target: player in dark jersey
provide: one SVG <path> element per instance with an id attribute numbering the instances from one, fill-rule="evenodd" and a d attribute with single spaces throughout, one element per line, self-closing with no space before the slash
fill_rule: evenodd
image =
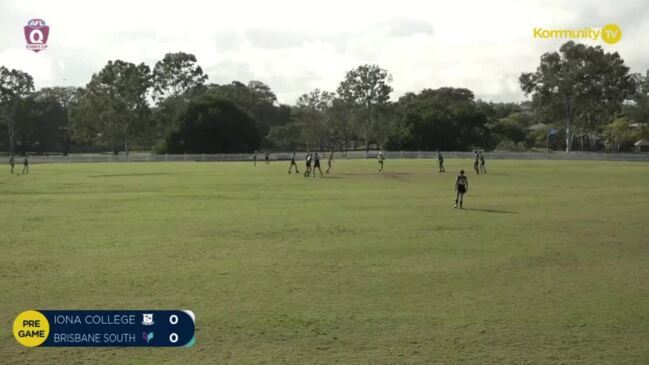
<path id="1" fill-rule="evenodd" d="M 480 155 L 480 165 L 479 169 L 482 174 L 486 174 L 487 172 L 485 165 L 484 152 L 481 152 Z"/>
<path id="2" fill-rule="evenodd" d="M 379 166 L 379 171 L 382 175 L 383 172 L 384 166 L 384 159 L 383 152 L 381 151 L 379 151 L 379 153 L 377 157 L 378 162 Z"/>
<path id="3" fill-rule="evenodd" d="M 479 167 L 479 154 L 477 150 L 474 150 L 474 163 L 473 167 L 476 173 L 476 174 L 480 174 Z"/>
<path id="4" fill-rule="evenodd" d="M 297 164 L 295 160 L 295 152 L 292 152 L 290 159 L 290 166 L 288 172 L 290 174 L 291 174 L 293 167 L 294 165 L 295 167 L 295 172 L 299 174 L 298 168 Z"/>
<path id="5" fill-rule="evenodd" d="M 310 176 L 311 170 L 311 166 L 312 154 L 307 152 L 305 161 L 306 163 L 304 176 L 306 177 Z"/>
<path id="6" fill-rule="evenodd" d="M 255 166 L 256 168 L 257 156 L 257 150 L 255 150 L 253 156 L 253 166 Z"/>
<path id="7" fill-rule="evenodd" d="M 269 155 L 269 154 L 266 150 L 265 155 L 265 164 L 268 165 L 270 164 Z"/>
<path id="8" fill-rule="evenodd" d="M 14 174 L 15 159 L 14 154 L 11 154 L 9 159 L 9 163 L 11 167 L 11 174 Z"/>
<path id="9" fill-rule="evenodd" d="M 458 202 L 461 210 L 463 207 L 463 197 L 468 191 L 468 179 L 464 174 L 464 170 L 461 170 L 459 175 L 457 177 L 455 184 L 456 197 L 455 204 L 454 208 L 458 208 Z"/>
<path id="10" fill-rule="evenodd" d="M 26 153 L 24 157 L 24 158 L 23 162 L 24 166 L 22 173 L 24 174 L 29 173 L 29 165 L 28 154 Z"/>
<path id="11" fill-rule="evenodd" d="M 438 165 L 439 172 L 445 172 L 444 163 L 444 159 L 442 155 L 438 149 L 437 153 Z"/>
<path id="12" fill-rule="evenodd" d="M 334 151 L 332 150 L 329 155 L 328 158 L 327 162 L 328 164 L 328 168 L 326 172 L 328 175 L 331 172 L 332 168 L 333 159 Z"/>
<path id="13" fill-rule="evenodd" d="M 315 153 L 315 155 L 313 159 L 313 167 L 312 171 L 314 179 L 316 176 L 316 168 L 320 173 L 321 177 L 323 177 L 323 174 L 320 165 L 320 159 L 318 153 Z"/>

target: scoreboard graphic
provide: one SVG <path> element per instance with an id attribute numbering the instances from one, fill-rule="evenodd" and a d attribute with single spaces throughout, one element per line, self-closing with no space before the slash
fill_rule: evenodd
<path id="1" fill-rule="evenodd" d="M 191 347 L 195 342 L 195 317 L 193 312 L 188 310 L 35 310 L 29 310 L 19 314 L 13 324 L 13 330 L 14 336 L 19 343 L 27 347 Z"/>

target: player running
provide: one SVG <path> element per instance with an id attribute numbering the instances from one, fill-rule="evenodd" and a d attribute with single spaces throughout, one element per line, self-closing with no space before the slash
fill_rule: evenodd
<path id="1" fill-rule="evenodd" d="M 482 151 L 480 154 L 480 165 L 479 169 L 481 173 L 486 174 L 487 172 L 485 165 L 484 153 Z"/>
<path id="2" fill-rule="evenodd" d="M 313 159 L 314 163 L 313 162 L 313 167 L 312 171 L 314 179 L 316 176 L 316 167 L 320 173 L 321 177 L 323 177 L 323 174 L 320 165 L 320 159 L 318 153 L 315 153 L 315 155 Z"/>
<path id="3" fill-rule="evenodd" d="M 306 155 L 306 159 L 305 160 L 306 164 L 304 176 L 306 177 L 310 176 L 311 170 L 311 163 L 312 157 L 311 153 L 307 153 Z"/>
<path id="4" fill-rule="evenodd" d="M 257 157 L 257 150 L 255 150 L 253 154 L 253 166 L 256 167 Z"/>
<path id="5" fill-rule="evenodd" d="M 293 173 L 291 172 L 294 165 L 295 166 L 295 170 L 298 175 L 299 173 L 297 163 L 296 164 L 295 157 L 296 153 L 294 152 L 292 152 L 290 159 L 290 166 L 288 172 L 289 174 Z"/>
<path id="6" fill-rule="evenodd" d="M 378 162 L 379 166 L 379 171 L 382 175 L 383 172 L 384 166 L 384 159 L 383 152 L 381 151 L 379 151 L 379 153 L 377 157 Z"/>
<path id="7" fill-rule="evenodd" d="M 443 172 L 445 172 L 444 163 L 444 159 L 442 155 L 438 149 L 437 153 L 438 167 L 440 173 Z"/>
<path id="8" fill-rule="evenodd" d="M 25 154 L 23 162 L 24 167 L 22 173 L 24 174 L 29 173 L 29 165 L 28 154 Z"/>
<path id="9" fill-rule="evenodd" d="M 270 164 L 269 155 L 269 154 L 266 150 L 265 155 L 265 164 L 268 165 Z"/>
<path id="10" fill-rule="evenodd" d="M 458 201 L 460 209 L 464 208 L 463 207 L 463 197 L 468 191 L 468 179 L 464 174 L 464 170 L 461 170 L 459 175 L 457 177 L 455 185 L 456 197 L 454 208 L 458 208 Z"/>
<path id="11" fill-rule="evenodd" d="M 474 163 L 473 167 L 476 174 L 480 174 L 479 165 L 479 154 L 477 150 L 474 150 Z"/>
<path id="12" fill-rule="evenodd" d="M 14 154 L 11 154 L 9 159 L 9 163 L 11 167 L 11 174 L 14 174 L 15 159 Z"/>
<path id="13" fill-rule="evenodd" d="M 334 151 L 332 150 L 329 155 L 328 158 L 327 162 L 328 164 L 328 168 L 326 172 L 328 174 L 330 173 L 332 169 L 332 165 L 333 159 Z"/>

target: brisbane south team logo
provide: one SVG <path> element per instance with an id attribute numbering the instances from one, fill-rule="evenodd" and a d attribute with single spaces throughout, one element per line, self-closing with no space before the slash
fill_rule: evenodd
<path id="1" fill-rule="evenodd" d="M 24 32 L 25 38 L 27 43 L 26 48 L 35 52 L 38 52 L 42 50 L 47 49 L 47 44 L 49 33 L 49 26 L 47 26 L 44 20 L 40 19 L 31 19 L 24 28 Z"/>

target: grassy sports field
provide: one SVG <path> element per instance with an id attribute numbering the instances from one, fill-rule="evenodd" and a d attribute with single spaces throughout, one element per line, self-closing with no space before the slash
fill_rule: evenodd
<path id="1" fill-rule="evenodd" d="M 649 163 L 561 161 L 487 161 L 488 175 L 474 176 L 470 160 L 447 160 L 445 174 L 433 173 L 434 160 L 387 160 L 385 175 L 376 174 L 376 160 L 335 161 L 335 174 L 320 180 L 287 174 L 288 162 L 273 162 L 269 167 L 247 163 L 119 163 L 33 165 L 30 175 L 0 174 L 0 218 L 0 363 L 68 363 L 101 362 L 138 364 L 179 363 L 477 363 L 649 363 Z M 11 325 L 17 313 L 29 309 L 153 309 L 193 309 L 197 322 L 197 344 L 190 349 L 83 349 L 23 348 L 12 338 Z M 453 209 L 455 176 L 462 167 L 468 171 L 470 187 L 463 210 Z"/>

